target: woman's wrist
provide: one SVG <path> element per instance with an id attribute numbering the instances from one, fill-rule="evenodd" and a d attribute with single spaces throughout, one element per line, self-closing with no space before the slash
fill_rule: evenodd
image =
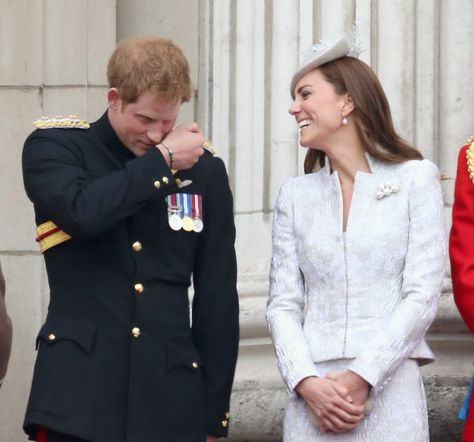
<path id="1" fill-rule="evenodd" d="M 310 387 L 314 380 L 318 379 L 318 377 L 316 376 L 309 376 L 305 378 L 304 378 L 298 383 L 294 389 L 297 394 L 303 397 L 307 391 Z"/>

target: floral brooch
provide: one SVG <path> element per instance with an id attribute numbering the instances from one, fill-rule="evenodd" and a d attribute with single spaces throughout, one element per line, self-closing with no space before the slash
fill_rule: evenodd
<path id="1" fill-rule="evenodd" d="M 383 184 L 385 185 L 380 185 L 377 187 L 376 198 L 377 199 L 379 200 L 390 195 L 398 192 L 399 190 L 399 186 L 394 184 Z"/>

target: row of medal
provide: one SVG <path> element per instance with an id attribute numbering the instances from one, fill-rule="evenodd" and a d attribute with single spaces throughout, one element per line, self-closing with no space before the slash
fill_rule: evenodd
<path id="1" fill-rule="evenodd" d="M 189 232 L 193 231 L 198 233 L 202 231 L 204 227 L 202 212 L 202 199 L 201 195 L 193 194 L 178 193 L 176 194 L 168 195 L 166 199 L 168 207 L 168 222 L 171 229 L 178 231 L 182 229 Z"/>

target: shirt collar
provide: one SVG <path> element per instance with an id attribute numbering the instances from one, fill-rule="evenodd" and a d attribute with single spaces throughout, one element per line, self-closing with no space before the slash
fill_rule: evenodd
<path id="1" fill-rule="evenodd" d="M 99 138 L 109 151 L 122 163 L 124 163 L 137 157 L 122 143 L 112 126 L 111 126 L 107 110 L 92 126 Z"/>
<path id="2" fill-rule="evenodd" d="M 366 151 L 365 155 L 369 164 L 370 172 L 361 172 L 359 173 L 369 174 L 373 174 L 377 172 L 380 168 L 381 166 L 381 162 L 372 156 L 367 152 Z M 329 157 L 326 155 L 324 159 L 324 167 L 326 175 L 331 175 L 331 165 Z"/>

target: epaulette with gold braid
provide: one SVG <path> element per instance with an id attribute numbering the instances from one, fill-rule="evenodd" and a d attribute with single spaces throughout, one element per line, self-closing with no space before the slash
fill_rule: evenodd
<path id="1" fill-rule="evenodd" d="M 70 128 L 83 129 L 87 129 L 91 126 L 87 121 L 76 116 L 72 115 L 65 117 L 59 115 L 54 117 L 47 117 L 45 116 L 33 122 L 34 126 L 39 129 L 64 128 L 65 129 Z"/>
<path id="2" fill-rule="evenodd" d="M 205 151 L 206 151 L 214 156 L 218 156 L 213 145 L 209 140 L 206 140 L 202 145 Z M 184 181 L 179 178 L 175 177 L 178 187 L 181 188 L 191 184 L 191 180 L 184 180 Z M 179 172 L 175 169 L 171 169 L 172 174 L 175 175 Z"/>
<path id="3" fill-rule="evenodd" d="M 469 138 L 467 142 L 469 145 L 468 149 L 466 151 L 467 164 L 469 176 L 472 182 L 474 183 L 474 136 L 473 136 Z"/>
<path id="4" fill-rule="evenodd" d="M 206 140 L 203 144 L 203 148 L 210 153 L 215 156 L 217 155 L 217 153 L 212 143 L 208 140 Z"/>

